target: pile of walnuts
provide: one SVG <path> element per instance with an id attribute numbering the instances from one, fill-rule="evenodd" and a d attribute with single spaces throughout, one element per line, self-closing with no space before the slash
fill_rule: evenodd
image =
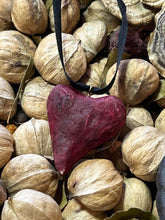
<path id="1" fill-rule="evenodd" d="M 165 106 L 164 78 L 165 68 L 163 51 L 164 47 L 164 22 L 165 6 L 164 1 L 154 1 L 149 7 L 147 1 L 129 1 L 125 1 L 129 26 L 127 39 L 122 60 L 113 87 L 109 90 L 110 94 L 119 97 L 127 107 L 127 116 L 125 126 L 117 136 L 91 152 L 74 166 L 62 184 L 61 177 L 54 166 L 52 146 L 47 115 L 47 98 L 53 87 L 58 84 L 69 84 L 64 73 L 59 56 L 55 34 L 52 0 L 0 0 L 0 175 L 0 202 L 1 212 L 0 216 L 2 220 L 31 219 L 39 220 L 44 219 L 70 220 L 77 219 L 103 220 L 118 211 L 126 211 L 132 208 L 138 208 L 144 211 L 151 212 L 158 218 L 158 214 L 155 206 L 156 190 L 155 180 L 160 162 L 165 155 L 165 128 L 164 124 L 165 118 L 164 110 Z M 74 80 L 93 86 L 102 87 L 109 84 L 115 73 L 116 67 L 116 55 L 111 57 L 111 53 L 116 54 L 121 17 L 116 1 L 112 0 L 62 0 L 61 10 L 62 18 L 62 39 L 64 62 L 67 73 Z M 63 195 L 60 193 L 63 185 Z"/>

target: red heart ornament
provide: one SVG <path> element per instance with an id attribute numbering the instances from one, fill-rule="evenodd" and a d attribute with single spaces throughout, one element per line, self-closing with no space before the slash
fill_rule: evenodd
<path id="1" fill-rule="evenodd" d="M 114 96 L 107 96 L 99 98 L 93 98 L 84 96 L 82 93 L 67 85 L 58 85 L 53 88 L 48 97 L 47 104 L 47 108 L 50 131 L 52 142 L 55 166 L 59 173 L 63 175 L 67 173 L 77 161 L 87 154 L 88 152 L 102 144 L 110 139 L 116 135 L 121 129 L 124 126 L 126 118 L 126 109 L 124 105 L 120 99 Z"/>

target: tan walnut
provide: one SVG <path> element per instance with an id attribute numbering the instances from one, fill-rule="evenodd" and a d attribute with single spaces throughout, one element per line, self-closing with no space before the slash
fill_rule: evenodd
<path id="1" fill-rule="evenodd" d="M 12 20 L 15 26 L 19 31 L 30 35 L 41 34 L 45 32 L 47 28 L 48 22 L 48 15 L 46 7 L 42 0 L 20 0 L 22 1 L 16 0 L 12 0 L 12 9 L 11 14 Z"/>
<path id="2" fill-rule="evenodd" d="M 20 83 L 26 69 L 29 64 L 31 56 L 33 58 L 36 47 L 32 40 L 30 38 L 23 34 L 15 30 L 7 30 L 5 31 L 1 31 L 0 34 L 0 76 L 12 83 Z M 35 73 L 34 65 L 32 69 L 27 76 L 27 78 L 29 78 Z"/>
<path id="3" fill-rule="evenodd" d="M 34 117 L 34 118 L 47 120 L 47 99 L 50 92 L 54 86 L 43 80 L 42 77 L 38 76 L 28 82 L 25 87 L 21 100 L 21 105 L 26 114 L 30 117 Z"/>
<path id="4" fill-rule="evenodd" d="M 57 46 L 55 35 L 56 34 L 52 33 L 43 38 L 39 44 L 34 56 L 34 64 L 38 71 L 41 75 L 43 79 L 53 84 L 67 84 L 69 83 L 67 79 L 63 70 L 58 51 Z M 70 34 L 63 33 L 62 36 L 63 51 L 65 68 L 68 75 L 75 81 L 79 80 L 82 77 L 86 70 L 87 66 L 87 62 L 85 53 L 80 43 L 80 40 L 78 40 Z"/>
<path id="5" fill-rule="evenodd" d="M 164 133 L 160 131 L 156 128 L 151 126 L 141 126 L 136 128 L 135 128 L 126 135 L 122 143 L 121 149 L 122 149 L 123 160 L 125 164 L 129 167 L 130 171 L 137 177 L 145 181 L 155 181 L 156 176 L 159 164 L 165 154 L 164 148 L 165 144 L 165 133 Z"/>
<path id="6" fill-rule="evenodd" d="M 13 135 L 14 140 L 15 152 L 16 155 L 27 154 L 31 153 L 34 154 L 38 154 L 42 156 L 49 157 L 53 157 L 53 153 L 51 139 L 50 134 L 48 121 L 46 120 L 33 118 L 28 121 L 20 125 L 15 131 Z"/>
<path id="7" fill-rule="evenodd" d="M 130 209 L 131 208 L 136 208 L 141 209 L 141 210 L 150 212 L 151 211 L 152 203 L 152 197 L 151 192 L 148 186 L 142 181 L 137 178 L 131 177 L 133 178 L 127 178 L 124 180 L 124 184 L 121 198 L 120 200 L 114 208 L 115 211 L 123 210 L 126 211 Z"/>
<path id="8" fill-rule="evenodd" d="M 11 85 L 10 85 L 8 81 L 1 77 L 0 78 L 0 120 L 7 120 L 9 113 L 10 112 L 14 102 L 15 96 L 14 90 L 13 89 Z M 16 104 L 13 108 L 13 109 L 11 113 L 10 118 L 11 118 L 15 115 L 17 108 Z"/>
<path id="9" fill-rule="evenodd" d="M 96 1 L 92 1 L 92 2 L 83 13 L 82 18 L 84 22 L 89 22 L 97 20 L 99 20 L 105 23 L 107 27 L 107 33 L 109 33 L 114 30 L 114 29 L 120 25 L 121 21 L 116 16 L 112 15 L 100 0 L 94 0 Z"/>
<path id="10" fill-rule="evenodd" d="M 20 155 L 13 158 L 7 163 L 3 169 L 1 176 L 2 180 L 5 184 L 10 197 L 11 196 L 23 189 L 27 189 L 28 188 L 36 190 L 44 193 L 49 195 L 54 198 L 58 184 L 58 175 L 55 169 L 50 163 L 48 160 L 41 156 L 36 154 L 22 154 L 24 155 Z"/>
<path id="11" fill-rule="evenodd" d="M 61 3 L 61 24 L 62 32 L 65 33 L 72 33 L 72 32 L 75 28 L 80 18 L 80 9 L 79 4 L 77 0 L 62 0 Z M 53 9 L 53 4 L 50 8 L 49 14 L 50 26 L 52 31 L 55 32 L 54 16 Z"/>
<path id="12" fill-rule="evenodd" d="M 114 84 L 110 90 L 111 95 L 114 95 L 118 97 L 126 104 L 132 105 L 136 105 L 142 102 L 143 101 L 152 94 L 154 93 L 157 88 L 159 84 L 159 77 L 157 69 L 151 64 L 145 60 L 141 59 L 134 58 L 134 59 L 121 60 L 119 68 Z M 108 70 L 106 78 L 106 84 L 110 84 L 109 83 L 114 75 L 116 70 L 116 64 L 115 64 Z"/>
<path id="13" fill-rule="evenodd" d="M 0 124 L 0 168 L 2 168 L 10 159 L 14 150 L 14 146 L 13 144 L 14 142 L 12 134 L 11 134 L 7 128 Z"/>
<path id="14" fill-rule="evenodd" d="M 86 160 L 82 162 L 77 166 L 73 170 L 69 176 L 67 185 L 71 195 L 77 199 L 85 206 L 90 209 L 94 211 L 105 211 L 110 209 L 114 207 L 119 200 L 121 195 L 123 183 L 123 178 L 115 168 L 113 164 L 110 160 L 104 159 L 92 159 L 90 160 Z"/>
<path id="15" fill-rule="evenodd" d="M 25 190 L 21 190 L 13 196 L 8 198 L 5 202 L 4 206 L 2 210 L 2 220 L 19 220 L 17 219 L 24 220 L 34 219 L 37 220 L 48 220 L 46 219 L 53 220 L 62 220 L 62 216 L 60 208 L 54 199 L 50 197 L 50 196 L 38 191 L 30 189 L 23 189 Z"/>
<path id="16" fill-rule="evenodd" d="M 88 64 L 105 46 L 107 37 L 107 30 L 106 25 L 104 22 L 97 20 L 95 21 L 87 22 L 82 25 L 82 26 L 78 28 L 74 31 L 73 36 L 78 40 L 80 40 L 82 48 L 84 49 L 87 59 Z"/>
<path id="17" fill-rule="evenodd" d="M 11 15 L 12 0 L 1 0 L 0 3 L 0 31 L 6 30 L 10 30 L 14 28 L 14 26 L 12 22 Z"/>
<path id="18" fill-rule="evenodd" d="M 70 199 L 67 204 L 62 213 L 63 219 L 66 220 L 80 219 L 89 220 L 104 220 L 107 216 L 105 212 L 93 211 L 87 208 L 81 203 L 75 199 Z"/>

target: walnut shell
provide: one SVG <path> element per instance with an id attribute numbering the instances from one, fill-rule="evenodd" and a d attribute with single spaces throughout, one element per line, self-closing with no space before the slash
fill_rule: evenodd
<path id="1" fill-rule="evenodd" d="M 12 134 L 11 134 L 7 128 L 0 124 L 0 168 L 2 168 L 10 159 L 14 150 L 13 142 L 14 144 L 14 142 Z"/>
<path id="2" fill-rule="evenodd" d="M 80 18 L 80 9 L 79 4 L 77 0 L 62 0 L 61 3 L 61 24 L 62 32 L 65 33 L 72 33 L 72 32 L 75 28 Z M 52 31 L 55 32 L 54 16 L 53 9 L 53 4 L 50 8 L 49 14 L 50 26 Z"/>
<path id="3" fill-rule="evenodd" d="M 17 31 L 13 30 L 8 30 L 10 31 L 1 31 L 0 34 L 0 76 L 4 78 L 8 81 L 12 83 L 20 83 L 26 69 L 29 64 L 30 60 L 30 57 L 33 57 L 36 49 L 36 47 L 32 40 L 25 35 L 24 35 Z M 32 70 L 27 77 L 29 78 L 35 73 L 34 68 L 32 68 Z"/>
<path id="4" fill-rule="evenodd" d="M 36 154 L 22 154 L 24 155 L 20 155 L 13 158 L 7 163 L 3 169 L 1 176 L 2 181 L 5 183 L 9 196 L 12 196 L 19 191 L 23 189 L 28 189 L 26 188 L 32 189 L 43 192 L 44 193 L 53 197 L 54 198 L 56 191 L 58 183 L 58 176 L 56 171 L 52 165 L 48 162 L 48 160 L 41 156 Z"/>
<path id="5" fill-rule="evenodd" d="M 0 181 L 0 206 L 2 206 L 4 202 L 7 198 L 7 193 L 5 185 L 1 179 Z"/>
<path id="6" fill-rule="evenodd" d="M 151 115 L 149 111 L 148 111 L 144 108 L 140 106 L 135 106 L 137 107 L 131 107 L 129 111 L 128 112 L 126 119 L 126 123 L 123 129 L 121 130 L 120 137 L 123 139 L 127 133 L 137 127 L 145 125 L 148 126 L 154 126 L 154 122 Z"/>
<path id="7" fill-rule="evenodd" d="M 120 63 L 119 69 L 114 83 L 110 91 L 111 94 L 116 96 L 120 98 L 125 104 L 134 105 L 141 103 L 143 101 L 152 94 L 154 93 L 157 88 L 159 84 L 159 77 L 157 69 L 151 64 L 148 62 L 142 59 L 137 59 L 136 58 L 132 59 L 122 60 Z M 116 64 L 115 64 L 108 70 L 106 78 L 106 84 L 110 84 L 109 83 L 114 75 L 116 70 Z"/>
<path id="8" fill-rule="evenodd" d="M 90 209 L 94 211 L 105 211 L 110 209 L 114 207 L 119 200 L 121 195 L 123 182 L 123 179 L 114 166 L 110 160 L 102 159 L 92 159 L 81 162 L 78 166 L 74 168 L 69 177 L 67 185 L 69 190 L 73 196 L 85 206 Z"/>
<path id="9" fill-rule="evenodd" d="M 19 30 L 19 31 L 30 35 L 41 34 L 45 32 L 47 28 L 48 22 L 48 15 L 46 7 L 42 0 L 20 0 L 12 0 L 12 9 L 11 14 L 12 20 L 17 30 Z"/>
<path id="10" fill-rule="evenodd" d="M 20 125 L 16 130 L 13 135 L 14 140 L 15 144 L 15 153 L 16 155 L 27 154 L 38 154 L 42 156 L 49 157 L 53 157 L 53 153 L 51 139 L 50 134 L 48 121 L 40 119 L 33 118 L 28 121 Z"/>
<path id="11" fill-rule="evenodd" d="M 12 22 L 11 15 L 12 0 L 1 0 L 0 3 L 0 31 L 12 29 L 14 28 L 14 26 Z"/>
<path id="12" fill-rule="evenodd" d="M 106 148 L 104 149 L 106 150 L 99 149 L 101 150 L 100 152 L 98 151 L 95 155 L 96 158 L 109 159 L 113 164 L 118 172 L 121 173 L 128 171 L 128 167 L 126 165 L 123 161 L 121 150 L 121 141 L 116 141 L 112 142 L 111 140 L 106 142 L 102 145 L 102 147 L 103 149 Z"/>
<path id="13" fill-rule="evenodd" d="M 142 3 L 148 6 L 150 6 L 156 8 L 161 8 L 161 7 L 164 2 L 164 0 L 142 0 Z"/>
<path id="14" fill-rule="evenodd" d="M 89 85 L 93 87 L 101 87 L 102 83 L 102 73 L 106 64 L 107 60 L 107 58 L 102 58 L 102 59 L 98 61 L 88 65 L 87 67 L 87 71 L 86 72 L 83 76 L 80 81 L 85 84 Z"/>
<path id="15" fill-rule="evenodd" d="M 60 208 L 54 199 L 47 195 L 41 192 L 35 190 L 29 189 L 23 189 L 25 190 L 21 190 L 12 197 L 9 197 L 7 201 L 6 200 L 2 211 L 2 220 L 19 220 L 17 219 L 24 220 L 34 219 L 37 220 L 62 220 L 62 216 Z"/>
<path id="16" fill-rule="evenodd" d="M 154 14 L 150 8 L 145 7 L 145 5 L 143 5 L 141 0 L 123 0 L 123 1 L 125 4 L 127 10 L 126 11 L 128 23 L 132 25 L 145 25 L 149 23 L 153 20 L 154 16 Z M 121 15 L 118 4 L 116 0 L 101 0 L 107 9 L 116 17 L 121 19 Z"/>
<path id="17" fill-rule="evenodd" d="M 103 212 L 93 211 L 87 208 L 81 203 L 79 202 L 75 199 L 70 199 L 66 207 L 64 209 L 62 213 L 63 220 L 71 220 L 76 219 L 93 220 L 104 220 L 107 216 L 105 212 Z"/>
<path id="18" fill-rule="evenodd" d="M 120 200 L 114 208 L 115 211 L 123 210 L 126 211 L 130 209 L 131 208 L 136 208 L 141 209 L 141 210 L 150 212 L 151 211 L 152 203 L 152 196 L 150 190 L 146 184 L 142 181 L 136 178 L 129 178 L 124 180 L 124 185 L 121 198 Z"/>
<path id="19" fill-rule="evenodd" d="M 39 76 L 32 79 L 32 80 L 28 82 L 24 90 L 23 95 L 21 99 L 21 105 L 26 114 L 30 117 L 34 117 L 38 119 L 42 119 L 47 120 L 47 99 L 50 92 L 54 86 L 45 81 Z"/>
<path id="20" fill-rule="evenodd" d="M 81 45 L 85 52 L 87 59 L 88 64 L 105 46 L 107 37 L 107 29 L 105 23 L 101 21 L 97 20 L 95 21 L 87 22 L 82 25 L 82 26 L 78 28 L 74 31 L 73 35 L 76 39 L 81 41 Z"/>
<path id="21" fill-rule="evenodd" d="M 155 127 L 159 130 L 165 133 L 165 109 L 163 109 L 158 116 L 155 121 Z"/>
<path id="22" fill-rule="evenodd" d="M 99 20 L 105 23 L 107 27 L 107 33 L 109 33 L 114 30 L 114 29 L 120 25 L 121 21 L 116 17 L 109 12 L 107 8 L 105 8 L 104 4 L 99 0 L 94 0 L 96 1 L 92 1 L 92 2 L 85 11 L 84 11 L 82 16 L 84 21 L 87 22 L 96 21 L 94 20 Z"/>
<path id="23" fill-rule="evenodd" d="M 15 96 L 14 91 L 12 87 L 4 78 L 0 77 L 0 120 L 7 120 L 9 114 L 11 110 L 12 106 L 14 102 Z M 11 113 L 10 118 L 11 118 L 15 115 L 17 108 L 16 104 L 13 108 L 13 109 Z"/>
<path id="24" fill-rule="evenodd" d="M 54 33 L 51 33 L 41 40 L 35 53 L 34 59 L 34 63 L 36 68 L 43 78 L 45 80 L 53 84 L 69 84 L 69 83 L 64 73 L 59 56 L 55 35 Z M 82 77 L 86 70 L 87 66 L 87 62 L 85 53 L 78 40 L 70 34 L 63 33 L 62 36 L 63 51 L 64 57 L 64 62 L 67 74 L 75 81 L 79 80 Z"/>
<path id="25" fill-rule="evenodd" d="M 165 63 L 164 59 L 165 57 L 164 55 L 165 41 L 164 37 L 165 31 L 164 25 L 165 27 L 165 2 L 162 6 L 161 10 L 155 15 L 155 29 L 150 34 L 150 35 L 147 47 L 148 55 L 150 61 L 158 70 L 161 76 L 165 77 Z"/>
<path id="26" fill-rule="evenodd" d="M 157 128 L 149 126 L 141 126 L 134 129 L 126 135 L 122 143 L 121 149 L 122 149 L 123 160 L 125 164 L 129 167 L 130 171 L 137 177 L 145 181 L 151 181 L 149 182 L 155 181 L 158 168 L 160 162 L 164 156 L 165 154 L 164 145 L 165 147 L 165 134 L 157 129 Z"/>
<path id="27" fill-rule="evenodd" d="M 156 205 L 156 200 L 154 200 L 153 203 L 152 214 L 157 218 L 155 219 L 159 220 L 159 216 Z"/>

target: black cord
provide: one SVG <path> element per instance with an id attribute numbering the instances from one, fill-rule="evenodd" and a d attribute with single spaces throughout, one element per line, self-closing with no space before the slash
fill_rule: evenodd
<path id="1" fill-rule="evenodd" d="M 94 94 L 103 94 L 108 92 L 111 88 L 112 87 L 115 80 L 122 56 L 124 49 L 125 44 L 127 36 L 128 26 L 126 15 L 126 7 L 122 0 L 117 0 L 118 4 L 122 17 L 122 22 L 121 27 L 119 33 L 118 43 L 117 60 L 117 64 L 115 73 L 112 80 L 111 81 L 107 86 L 103 88 L 95 87 L 89 88 L 91 87 L 87 85 L 82 83 L 73 81 L 66 72 L 64 63 L 63 59 L 62 44 L 61 25 L 61 0 L 53 0 L 53 8 L 55 24 L 55 31 L 57 44 L 60 58 L 61 62 L 65 75 L 71 86 L 72 86 L 76 89 L 82 91 L 90 92 Z"/>

